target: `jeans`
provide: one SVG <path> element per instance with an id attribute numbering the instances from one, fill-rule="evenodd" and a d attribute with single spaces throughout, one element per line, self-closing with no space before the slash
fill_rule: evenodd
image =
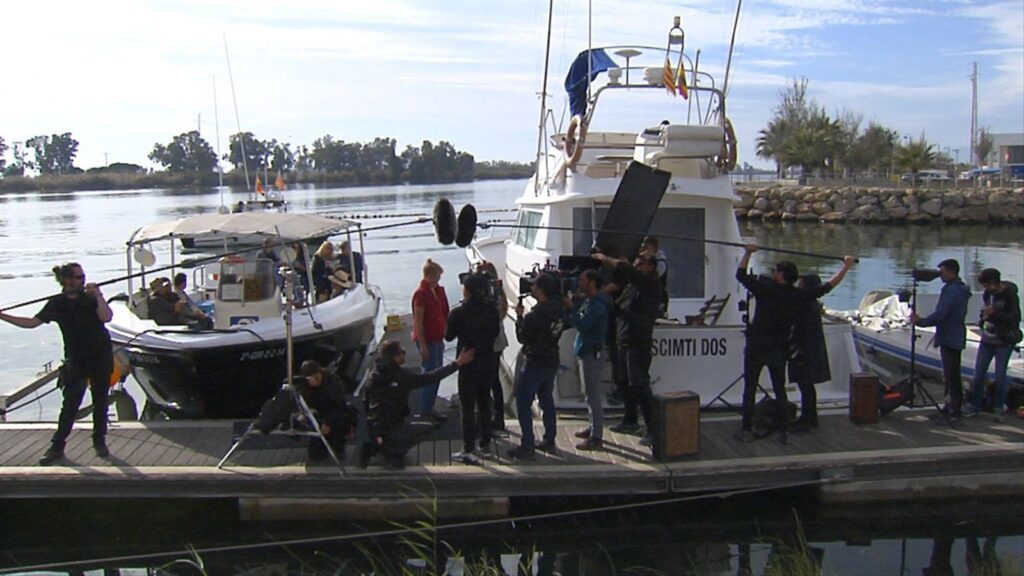
<path id="1" fill-rule="evenodd" d="M 971 388 L 971 402 L 975 408 L 981 409 L 984 399 L 984 384 L 991 361 L 995 358 L 995 388 L 992 405 L 993 411 L 998 414 L 1005 410 L 1008 387 L 1009 383 L 1007 373 L 1007 369 L 1012 350 L 1011 346 L 995 346 L 983 341 L 978 346 L 975 367 L 975 374 Z"/>
<path id="2" fill-rule="evenodd" d="M 441 368 L 443 365 L 444 341 L 440 341 L 427 344 L 428 352 L 428 357 L 421 359 L 421 371 L 425 373 Z M 422 388 L 420 395 L 420 413 L 423 414 L 433 413 L 440 383 L 432 385 Z"/>
<path id="3" fill-rule="evenodd" d="M 533 429 L 533 421 L 531 408 L 534 398 L 538 400 L 542 413 L 545 441 L 554 441 L 556 433 L 556 416 L 553 395 L 554 382 L 557 371 L 557 366 L 542 368 L 533 368 L 528 361 L 518 376 L 515 388 L 516 403 L 518 419 L 521 429 L 521 447 L 531 450 L 535 448 L 535 437 Z"/>
<path id="4" fill-rule="evenodd" d="M 51 440 L 51 444 L 56 448 L 63 449 L 72 429 L 78 410 L 81 405 L 86 389 L 91 391 L 93 418 L 93 431 L 92 435 L 94 440 L 101 440 L 105 438 L 108 425 L 108 401 L 110 372 L 104 376 L 94 376 L 90 378 L 74 376 L 63 379 L 63 400 L 58 419 L 58 427 Z M 88 379 L 96 384 L 89 386 Z"/>
<path id="5" fill-rule="evenodd" d="M 579 372 L 583 380 L 588 408 L 591 438 L 595 440 L 601 440 L 603 436 L 603 393 L 601 387 L 601 374 L 604 366 L 606 351 L 596 351 L 584 354 L 578 358 Z"/>
<path id="6" fill-rule="evenodd" d="M 949 402 L 947 406 L 950 414 L 958 416 L 961 414 L 961 409 L 963 398 L 963 387 L 961 377 L 961 358 L 962 350 L 955 349 L 944 346 L 940 346 L 940 354 L 942 362 L 946 392 L 949 398 Z"/>
<path id="7" fill-rule="evenodd" d="M 744 359 L 744 384 L 742 406 L 742 429 L 748 430 L 752 428 L 755 398 L 759 380 L 762 369 L 767 366 L 773 389 L 775 399 L 783 402 L 788 401 L 787 394 L 785 387 L 786 381 L 786 367 L 784 355 L 774 354 L 759 355 L 746 352 Z"/>

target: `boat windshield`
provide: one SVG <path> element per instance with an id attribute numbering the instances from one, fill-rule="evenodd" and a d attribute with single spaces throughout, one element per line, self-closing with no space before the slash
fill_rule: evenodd
<path id="1" fill-rule="evenodd" d="M 274 296 L 277 283 L 274 263 L 268 260 L 258 259 L 254 261 L 248 261 L 235 257 L 226 257 L 220 261 L 220 272 L 218 280 L 218 300 L 225 301 L 259 301 L 268 299 Z"/>

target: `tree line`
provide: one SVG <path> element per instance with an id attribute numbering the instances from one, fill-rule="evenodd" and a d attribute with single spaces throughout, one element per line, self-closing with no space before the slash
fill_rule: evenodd
<path id="1" fill-rule="evenodd" d="M 532 167 L 526 164 L 500 161 L 478 163 L 472 154 L 456 149 L 450 142 L 424 140 L 420 146 L 409 145 L 399 153 L 396 139 L 379 137 L 370 142 L 345 142 L 328 134 L 316 139 L 311 145 L 293 148 L 291 144 L 279 142 L 275 139 L 261 140 L 249 131 L 230 135 L 229 151 L 222 159 L 231 167 L 223 179 L 230 184 L 245 184 L 263 173 L 281 174 L 290 182 L 330 183 L 358 185 L 455 182 L 486 178 L 527 177 L 532 173 Z M 161 167 L 167 182 L 212 185 L 218 182 L 219 159 L 212 146 L 195 130 L 176 135 L 167 143 L 155 143 L 147 158 Z M 5 157 L 9 147 L 0 136 L 0 173 L 8 177 L 24 176 L 28 171 L 36 170 L 41 177 L 58 176 L 83 173 L 74 163 L 79 143 L 70 133 L 37 136 L 13 145 L 13 162 L 8 165 Z M 153 175 L 149 170 L 134 164 L 116 163 L 87 171 L 94 174 Z M 31 187 L 30 183 L 21 182 L 22 187 Z"/>
<path id="2" fill-rule="evenodd" d="M 834 119 L 807 94 L 808 80 L 796 79 L 779 93 L 779 104 L 775 107 L 773 117 L 765 128 L 760 130 L 756 144 L 756 156 L 774 161 L 778 175 L 782 177 L 788 169 L 799 168 L 804 176 L 819 176 L 823 175 L 851 177 L 866 173 L 877 175 L 905 172 L 915 173 L 926 168 L 948 168 L 954 164 L 948 153 L 927 141 L 923 132 L 919 138 L 901 137 L 898 131 L 872 121 L 863 127 L 863 115 L 849 111 L 839 112 Z M 980 129 L 974 149 L 976 165 L 982 165 L 995 145 L 987 129 Z"/>

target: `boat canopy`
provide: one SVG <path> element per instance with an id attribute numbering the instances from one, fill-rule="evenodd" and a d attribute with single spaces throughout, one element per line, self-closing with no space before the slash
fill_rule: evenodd
<path id="1" fill-rule="evenodd" d="M 159 240 L 186 238 L 225 238 L 246 235 L 260 235 L 280 238 L 285 241 L 296 241 L 312 238 L 328 236 L 358 225 L 352 221 L 307 214 L 285 213 L 244 213 L 206 214 L 150 225 L 139 229 L 129 240 L 127 244 L 131 246 Z"/>

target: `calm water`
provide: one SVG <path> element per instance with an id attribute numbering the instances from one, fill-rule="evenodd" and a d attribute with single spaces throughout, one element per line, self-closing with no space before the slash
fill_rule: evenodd
<path id="1" fill-rule="evenodd" d="M 645 566 L 669 574 L 738 574 L 747 557 L 755 575 L 763 573 L 775 543 L 794 535 L 794 509 L 798 510 L 806 538 L 822 555 L 825 574 L 919 574 L 952 537 L 951 563 L 956 574 L 968 574 L 965 553 L 968 539 L 997 535 L 996 551 L 1020 571 L 1024 554 L 1020 502 L 987 509 L 953 509 L 815 510 L 804 493 L 690 504 L 683 510 L 667 507 L 659 515 L 647 509 L 614 516 L 564 518 L 557 521 L 508 524 L 485 530 L 452 532 L 452 543 L 469 554 L 540 551 L 546 558 L 541 574 L 606 574 L 611 560 L 620 574 L 627 567 Z M 142 191 L 0 196 L 0 307 L 53 293 L 57 287 L 48 272 L 53 265 L 73 259 L 83 264 L 92 282 L 122 276 L 125 269 L 124 241 L 144 224 L 217 210 L 221 202 L 219 192 L 207 190 L 148 190 Z M 90 558 L 200 547 L 347 533 L 362 529 L 349 525 L 250 525 L 233 522 L 234 510 L 209 503 L 174 506 L 142 511 L 103 502 L 76 511 L 65 528 L 68 543 L 54 551 L 50 524 L 36 519 L 65 510 L 65 504 L 24 502 L 7 509 L 0 547 L 1 566 L 74 558 Z M 832 308 L 853 308 L 868 289 L 907 287 L 909 268 L 930 266 L 947 257 L 958 258 L 969 272 L 988 266 L 1000 267 L 1007 278 L 1024 286 L 1024 235 L 1019 227 L 956 226 L 952 227 L 839 226 L 742 224 L 742 235 L 762 245 L 840 255 L 853 252 L 862 260 L 825 302 Z M 363 222 L 368 227 L 410 219 L 410 215 L 429 214 L 438 197 L 447 197 L 458 208 L 469 202 L 481 210 L 509 208 L 524 186 L 523 180 L 452 185 L 293 190 L 288 192 L 293 211 L 379 217 Z M 455 275 L 466 267 L 461 249 L 437 245 L 429 224 L 367 232 L 364 239 L 370 281 L 383 287 L 388 310 L 406 311 L 424 259 L 431 256 L 447 269 L 443 281 L 454 304 L 459 292 Z M 28 332 L 0 323 L 2 390 L 27 382 L 46 363 L 60 358 L 60 331 L 49 325 Z M 300 574 L 304 567 L 323 566 L 327 558 L 343 558 L 353 551 L 336 544 L 231 554 L 208 554 L 203 557 L 220 574 L 237 565 L 278 567 L 274 574 Z M 55 394 L 12 415 L 14 420 L 54 420 L 56 413 Z M 801 269 L 831 274 L 838 262 L 793 257 Z M 103 524 L 114 527 L 95 539 L 97 517 L 112 514 Z M 168 560 L 129 563 L 111 562 L 109 566 L 160 566 Z M 512 218 L 512 212 L 484 212 L 480 220 Z M 33 305 L 12 312 L 30 317 L 41 305 Z M 229 205 L 246 196 L 227 192 L 223 201 Z M 105 287 L 108 296 L 124 290 L 125 286 Z"/>

